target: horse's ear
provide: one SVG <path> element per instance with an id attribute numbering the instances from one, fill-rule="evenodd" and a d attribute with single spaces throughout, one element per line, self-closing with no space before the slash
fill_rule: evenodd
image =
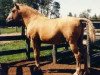
<path id="1" fill-rule="evenodd" d="M 14 4 L 17 9 L 19 9 L 19 4 L 18 6 L 16 2 L 15 4 Z"/>

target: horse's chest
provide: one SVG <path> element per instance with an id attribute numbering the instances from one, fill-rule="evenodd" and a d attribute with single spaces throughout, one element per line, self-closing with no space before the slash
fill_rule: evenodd
<path id="1" fill-rule="evenodd" d="M 31 38 L 33 38 L 37 36 L 37 30 L 34 26 L 34 28 L 30 26 L 30 27 L 27 28 L 27 36 Z"/>

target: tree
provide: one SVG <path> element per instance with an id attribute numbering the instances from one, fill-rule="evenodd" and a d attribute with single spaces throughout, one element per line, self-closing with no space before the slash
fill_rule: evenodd
<path id="1" fill-rule="evenodd" d="M 12 6 L 13 2 L 12 0 L 0 0 L 0 17 L 1 19 L 5 19 L 7 16 Z"/>
<path id="2" fill-rule="evenodd" d="M 60 8 L 60 4 L 58 2 L 54 2 L 53 5 L 52 9 L 51 10 L 51 14 L 50 14 L 52 18 L 59 18 L 60 16 L 59 10 Z"/>
<path id="3" fill-rule="evenodd" d="M 48 16 L 50 12 L 50 10 L 51 4 L 53 0 L 39 0 L 39 6 L 41 13 L 45 15 L 46 16 Z"/>
<path id="4" fill-rule="evenodd" d="M 98 20 L 100 20 L 100 14 L 98 17 Z"/>
<path id="5" fill-rule="evenodd" d="M 77 17 L 76 13 L 75 15 L 74 13 L 74 17 Z"/>
<path id="6" fill-rule="evenodd" d="M 69 12 L 68 16 L 73 16 L 71 12 Z"/>
<path id="7" fill-rule="evenodd" d="M 21 3 L 27 3 L 25 4 L 29 5 L 38 10 L 40 10 L 40 12 L 46 16 L 48 16 L 50 11 L 50 4 L 51 4 L 53 0 L 16 0 L 16 2 Z"/>
<path id="8" fill-rule="evenodd" d="M 88 10 L 84 11 L 80 14 L 79 13 L 79 17 L 86 18 L 90 18 L 91 9 L 86 9 Z"/>
<path id="9" fill-rule="evenodd" d="M 49 12 L 50 14 L 50 9 L 51 5 L 49 4 L 51 4 L 53 0 L 0 0 L 0 19 L 5 19 L 13 5 L 14 2 L 13 1 L 20 3 L 23 3 L 28 5 L 32 7 L 34 6 L 32 5 L 35 5 L 34 9 L 36 7 L 37 10 L 39 6 L 39 9 L 40 7 L 41 13 L 42 13 L 47 16 L 48 16 Z"/>
<path id="10" fill-rule="evenodd" d="M 97 20 L 98 18 L 98 16 L 96 14 L 92 16 L 93 21 L 94 20 Z"/>
<path id="11" fill-rule="evenodd" d="M 14 2 L 23 3 L 31 6 L 33 1 L 36 1 L 34 0 L 13 0 Z"/>

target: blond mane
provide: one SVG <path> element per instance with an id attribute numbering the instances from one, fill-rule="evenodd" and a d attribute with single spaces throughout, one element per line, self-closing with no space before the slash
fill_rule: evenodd
<path id="1" fill-rule="evenodd" d="M 23 8 L 23 10 L 26 10 L 28 14 L 32 14 L 31 13 L 36 15 L 43 16 L 45 16 L 37 11 L 39 10 L 37 10 L 25 4 L 21 4 L 17 3 L 17 5 L 20 5 L 18 6 Z"/>

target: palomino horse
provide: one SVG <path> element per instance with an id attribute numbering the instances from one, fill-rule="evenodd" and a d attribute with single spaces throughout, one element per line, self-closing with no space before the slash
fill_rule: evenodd
<path id="1" fill-rule="evenodd" d="M 84 28 L 87 26 L 89 34 L 90 40 L 94 41 L 95 39 L 95 32 L 94 27 L 91 21 L 85 18 L 66 17 L 64 18 L 50 19 L 41 14 L 36 10 L 26 5 L 22 4 L 20 4 L 16 3 L 15 6 L 14 6 L 9 14 L 9 15 L 6 20 L 9 21 L 13 21 L 13 20 L 17 21 L 22 20 L 25 25 L 27 29 L 27 36 L 32 42 L 34 53 L 35 60 L 35 64 L 38 68 L 39 66 L 39 58 L 40 52 L 39 50 L 41 42 L 52 44 L 59 44 L 65 41 L 69 43 L 71 49 L 74 54 L 76 61 L 76 73 L 75 71 L 74 75 L 80 75 L 81 71 L 81 54 L 83 55 L 84 61 L 84 73 L 86 74 L 88 72 L 87 61 L 87 56 L 86 58 L 87 54 L 86 51 L 82 43 L 83 37 Z"/>

